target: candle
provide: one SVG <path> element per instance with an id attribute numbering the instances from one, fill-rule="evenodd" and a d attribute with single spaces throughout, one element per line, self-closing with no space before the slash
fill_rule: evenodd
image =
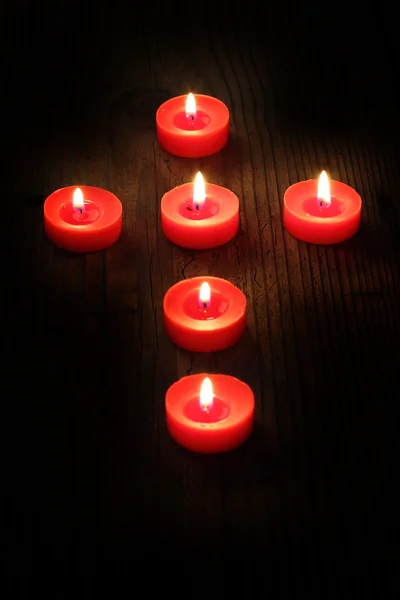
<path id="1" fill-rule="evenodd" d="M 165 399 L 166 418 L 167 426 L 171 436 L 177 443 L 191 451 L 202 453 L 216 453 L 229 451 L 241 445 L 249 436 L 253 430 L 254 420 L 254 395 L 250 387 L 239 379 L 226 375 L 217 375 L 197 374 L 185 377 L 176 382 L 168 389 Z"/>
<path id="2" fill-rule="evenodd" d="M 198 172 L 195 179 L 194 184 L 185 184 L 175 187 L 163 196 L 161 202 L 161 223 L 164 234 L 171 242 L 181 247 L 197 250 L 214 248 L 228 242 L 237 234 L 239 227 L 239 201 L 237 196 L 231 191 L 223 187 L 213 184 L 205 183 L 202 174 Z"/>
<path id="3" fill-rule="evenodd" d="M 156 123 L 158 140 L 161 146 L 169 153 L 176 156 L 191 158 L 204 157 L 214 154 L 222 149 L 227 143 L 229 136 L 229 111 L 226 105 L 218 99 L 205 95 L 194 95 L 190 93 L 188 96 L 178 96 L 167 101 L 158 108 L 156 115 Z"/>
<path id="4" fill-rule="evenodd" d="M 85 253 L 99 251 L 115 243 L 120 235 L 122 227 L 122 204 L 115 195 L 110 192 L 100 188 L 89 186 L 74 187 L 70 186 L 59 189 L 52 193 L 46 200 L 44 206 L 44 229 L 49 239 L 57 246 L 71 252 Z"/>
<path id="5" fill-rule="evenodd" d="M 284 225 L 290 234 L 302 241 L 317 244 L 333 244 L 341 242 L 351 237 L 358 231 L 360 224 L 362 200 L 358 193 L 348 185 L 334 180 L 329 181 L 327 173 L 323 170 L 318 181 L 314 179 L 297 183 L 288 188 L 284 196 Z"/>
<path id="6" fill-rule="evenodd" d="M 181 281 L 170 288 L 165 295 L 163 303 L 164 323 L 167 334 L 176 345 L 184 349 L 195 352 L 216 352 L 230 347 L 240 339 L 246 328 L 246 299 L 242 291 L 226 280 L 214 277 L 196 277 Z"/>

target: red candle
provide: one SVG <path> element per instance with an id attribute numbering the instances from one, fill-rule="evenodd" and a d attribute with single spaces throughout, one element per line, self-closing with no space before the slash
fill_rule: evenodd
<path id="1" fill-rule="evenodd" d="M 78 188 L 70 186 L 59 189 L 52 193 L 46 200 L 44 206 L 44 229 L 49 239 L 57 246 L 71 252 L 85 253 L 99 251 L 115 243 L 120 235 L 122 227 L 122 205 L 118 198 L 110 192 L 100 188 L 89 186 L 82 186 Z"/>
<path id="2" fill-rule="evenodd" d="M 167 428 L 175 441 L 189 450 L 201 453 L 216 453 L 229 451 L 239 446 L 248 438 L 252 431 L 254 422 L 254 394 L 248 385 L 236 378 L 226 375 L 217 375 L 197 374 L 185 377 L 176 382 L 168 389 L 165 399 Z"/>
<path id="3" fill-rule="evenodd" d="M 205 157 L 214 154 L 222 149 L 227 143 L 229 136 L 229 111 L 226 105 L 219 100 L 210 96 L 189 94 L 188 96 L 178 96 L 167 101 L 158 108 L 156 115 L 156 123 L 158 140 L 161 146 L 169 153 L 176 156 L 191 158 Z"/>
<path id="4" fill-rule="evenodd" d="M 358 193 L 348 185 L 337 181 L 329 181 L 327 174 L 323 170 L 318 181 L 313 179 L 295 184 L 288 188 L 284 196 L 284 213 L 283 217 L 284 225 L 290 234 L 302 241 L 317 244 L 333 244 L 341 242 L 351 237 L 358 231 L 360 224 L 362 200 Z"/>
<path id="5" fill-rule="evenodd" d="M 200 171 L 196 176 L 194 184 L 185 184 L 175 187 L 163 196 L 161 202 L 161 223 L 164 234 L 171 242 L 181 247 L 197 250 L 214 248 L 230 241 L 237 234 L 239 227 L 239 201 L 237 196 L 226 188 L 213 184 L 206 184 Z"/>
<path id="6" fill-rule="evenodd" d="M 163 305 L 165 329 L 171 340 L 178 346 L 184 349 L 195 352 L 216 352 L 230 347 L 240 339 L 246 328 L 246 299 L 242 291 L 226 280 L 214 277 L 196 277 L 181 281 L 170 288 L 165 295 Z"/>

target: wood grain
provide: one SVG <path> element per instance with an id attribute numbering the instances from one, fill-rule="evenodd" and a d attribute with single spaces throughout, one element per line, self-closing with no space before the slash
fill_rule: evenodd
<path id="1" fill-rule="evenodd" d="M 308 73 L 320 61 L 306 45 L 297 48 L 294 28 L 291 42 L 281 38 L 282 19 L 263 36 L 254 13 L 251 26 L 228 27 L 223 14 L 210 19 L 198 15 L 198 26 L 175 35 L 173 23 L 166 34 L 163 11 L 142 22 L 118 2 L 112 12 L 84 13 L 75 37 L 68 38 L 67 53 L 55 42 L 73 23 L 73 16 L 45 17 L 36 25 L 40 39 L 50 31 L 65 73 L 57 72 L 51 92 L 46 84 L 54 69 L 44 64 L 37 72 L 38 88 L 21 120 L 7 134 L 15 155 L 6 189 L 14 211 L 12 259 L 13 285 L 9 308 L 12 348 L 9 358 L 21 367 L 14 394 L 22 399 L 19 409 L 11 407 L 13 448 L 14 513 L 25 552 L 35 538 L 43 556 L 53 564 L 51 546 L 63 548 L 54 574 L 75 573 L 92 591 L 105 570 L 111 577 L 128 575 L 137 554 L 191 562 L 206 555 L 210 561 L 267 561 L 273 568 L 300 569 L 314 581 L 333 577 L 338 563 L 324 560 L 329 555 L 358 556 L 360 567 L 380 560 L 376 539 L 389 543 L 383 533 L 390 519 L 391 460 L 396 434 L 393 413 L 399 396 L 395 381 L 400 361 L 399 265 L 400 213 L 399 142 L 391 102 L 364 93 L 376 83 L 358 53 L 324 55 L 324 65 L 336 61 L 330 80 L 318 75 L 312 92 Z M 196 456 L 175 445 L 166 431 L 163 402 L 166 389 L 180 376 L 203 371 L 228 373 L 246 380 L 256 394 L 256 430 L 248 444 L 226 456 Z M 183 278 L 206 274 L 228 278 L 247 295 L 249 331 L 235 348 L 213 355 L 192 354 L 176 349 L 163 331 L 162 302 L 167 288 Z M 191 180 L 199 169 L 207 180 L 228 187 L 240 197 L 241 229 L 235 241 L 214 251 L 192 252 L 173 247 L 162 235 L 159 215 L 160 197 L 172 187 Z M 74 257 L 54 248 L 43 235 L 41 199 L 58 187 L 82 183 L 111 189 L 125 206 L 121 241 L 103 253 Z M 306 245 L 289 236 L 282 226 L 282 197 L 289 184 L 315 176 L 322 170 L 357 189 L 363 198 L 362 227 L 355 238 L 336 247 Z M 191 160 L 169 156 L 156 144 L 155 111 L 164 99 L 189 91 L 218 96 L 231 111 L 231 137 L 227 148 L 211 158 Z M 11 56 L 25 43 L 29 11 L 13 10 L 15 36 L 7 43 Z M 26 64 L 7 101 L 18 110 L 19 92 L 29 84 Z M 359 80 L 342 79 L 350 63 Z M 28 61 L 30 68 L 44 52 L 40 46 Z M 316 96 L 326 94 L 328 85 L 331 96 L 326 103 Z M 391 70 L 384 83 L 389 90 Z M 16 485 L 16 470 L 23 475 Z"/>

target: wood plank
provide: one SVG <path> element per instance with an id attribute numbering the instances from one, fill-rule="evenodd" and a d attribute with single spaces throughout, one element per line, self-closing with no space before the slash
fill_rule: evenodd
<path id="1" fill-rule="evenodd" d="M 138 555 L 150 566 L 153 556 L 191 566 L 205 560 L 235 567 L 242 559 L 243 574 L 255 581 L 266 569 L 257 569 L 257 561 L 270 564 L 283 580 L 304 582 L 308 574 L 320 598 L 341 567 L 334 555 L 358 557 L 363 576 L 379 577 L 368 568 L 380 555 L 373 536 L 388 544 L 392 462 L 397 435 L 393 416 L 400 356 L 399 147 L 393 102 L 373 93 L 357 108 L 374 82 L 389 92 L 393 77 L 383 49 L 366 53 L 371 65 L 382 65 L 375 75 L 357 50 L 317 53 L 278 7 L 268 7 L 269 23 L 258 23 L 258 12 L 216 8 L 213 20 L 198 10 L 194 25 L 180 32 L 177 21 L 168 26 L 168 9 L 143 8 L 143 19 L 138 19 L 135 8 L 118 3 L 111 9 L 82 10 L 77 23 L 65 2 L 59 9 L 40 14 L 25 3 L 16 3 L 9 16 L 13 36 L 1 38 L 11 56 L 19 48 L 30 54 L 9 71 L 8 106 L 23 114 L 5 125 L 10 150 L 8 176 L 4 188 L 16 225 L 10 230 L 15 240 L 1 262 L 12 274 L 7 291 L 10 356 L 23 367 L 24 378 L 12 384 L 23 399 L 23 411 L 13 407 L 9 437 L 20 440 L 15 462 L 24 477 L 12 506 L 26 550 L 35 538 L 52 565 L 51 547 L 60 548 L 61 559 L 54 572 L 74 574 L 89 592 L 100 586 L 99 570 L 122 579 L 129 577 Z M 178 377 L 203 371 L 228 373 L 247 381 L 256 395 L 256 429 L 245 446 L 224 456 L 197 456 L 176 445 L 167 433 L 163 402 L 166 390 Z M 216 354 L 196 354 L 177 349 L 164 334 L 162 308 L 164 293 L 177 281 L 199 275 L 225 277 L 247 294 L 248 330 L 238 346 Z M 102 253 L 73 257 L 56 248 L 44 237 L 41 199 L 55 188 L 83 183 L 112 190 L 124 204 L 122 239 Z M 233 242 L 215 250 L 194 252 L 175 247 L 161 234 L 160 201 L 165 191 L 192 179 L 199 169 L 208 181 L 231 188 L 240 199 L 240 232 Z M 314 246 L 297 241 L 286 232 L 282 224 L 283 196 L 289 184 L 316 176 L 322 170 L 357 189 L 363 198 L 362 226 L 355 238 L 337 246 Z M 212 94 L 227 103 L 231 114 L 231 140 L 216 156 L 191 160 L 170 156 L 156 143 L 155 112 L 164 99 L 190 91 Z M 298 7 L 298 23 L 308 31 L 319 23 Z M 44 42 L 47 37 L 60 66 L 54 78 Z M 36 80 L 38 89 L 22 112 L 19 98 Z M 38 498 L 24 500 L 28 486 L 38 488 Z M 227 14 L 240 20 L 241 26 L 231 27 Z M 347 589 L 344 574 L 337 585 Z M 338 94 L 326 97 L 333 85 Z M 41 44 L 30 44 L 37 33 Z M 326 31 L 335 31 L 335 18 Z"/>

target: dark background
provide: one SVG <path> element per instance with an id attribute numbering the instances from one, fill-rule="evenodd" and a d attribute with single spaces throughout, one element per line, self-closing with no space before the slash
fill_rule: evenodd
<path id="1" fill-rule="evenodd" d="M 372 7 L 337 3 L 213 3 L 144 5 L 117 1 L 106 7 L 98 4 L 16 2 L 2 7 L 2 46 L 3 242 L 3 402 L 7 591 L 6 597 L 29 598 L 39 590 L 56 598 L 84 595 L 162 592 L 195 595 L 200 589 L 212 597 L 243 589 L 247 596 L 305 590 L 322 598 L 355 593 L 387 597 L 395 571 L 397 522 L 395 492 L 399 349 L 399 142 L 398 43 L 394 10 L 387 3 Z M 255 434 L 245 446 L 225 456 L 195 456 L 176 446 L 166 432 L 163 404 L 165 391 L 179 376 L 200 371 L 231 373 L 253 386 L 257 401 Z M 214 356 L 198 356 L 179 351 L 167 340 L 162 327 L 162 298 L 168 287 L 182 278 L 206 273 L 228 278 L 246 293 L 249 304 L 249 331 L 237 347 Z M 216 251 L 193 253 L 174 248 L 163 238 L 159 223 L 159 200 L 169 188 L 190 180 L 199 168 L 212 181 L 233 189 L 241 199 L 241 230 L 235 243 Z M 84 257 L 69 257 L 45 240 L 42 223 L 42 201 L 54 188 L 81 183 L 112 189 L 124 204 L 124 231 L 120 241 L 105 252 Z M 288 184 L 317 175 L 322 170 L 358 189 L 365 203 L 359 235 L 337 248 L 316 248 L 293 240 L 282 228 L 282 196 Z M 167 98 L 190 91 L 215 95 L 227 103 L 232 115 L 232 140 L 219 156 L 193 161 L 169 157 L 157 145 L 154 120 L 157 107 Z"/>

